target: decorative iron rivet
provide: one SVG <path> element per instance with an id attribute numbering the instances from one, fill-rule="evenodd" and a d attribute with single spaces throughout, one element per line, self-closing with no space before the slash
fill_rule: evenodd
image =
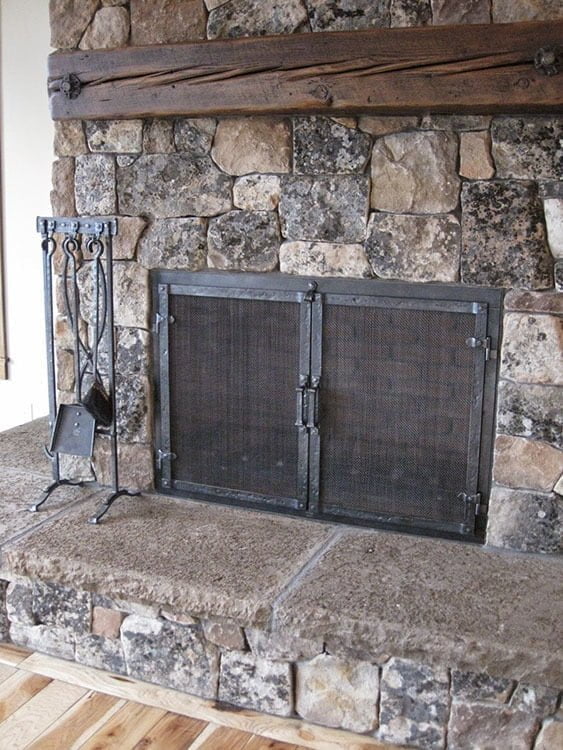
<path id="1" fill-rule="evenodd" d="M 71 73 L 64 76 L 62 79 L 60 87 L 61 92 L 69 99 L 74 99 L 78 97 L 81 91 L 82 85 L 80 79 L 75 74 Z"/>
<path id="2" fill-rule="evenodd" d="M 548 76 L 554 75 L 558 73 L 560 60 L 557 51 L 554 47 L 548 47 L 544 48 L 540 48 L 537 52 L 534 58 L 534 65 L 537 70 Z"/>

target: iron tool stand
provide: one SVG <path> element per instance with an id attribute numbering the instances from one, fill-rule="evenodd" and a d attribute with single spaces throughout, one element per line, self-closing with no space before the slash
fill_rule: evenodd
<path id="1" fill-rule="evenodd" d="M 88 522 L 97 524 L 120 495 L 135 496 L 141 494 L 120 487 L 117 442 L 115 371 L 115 339 L 114 334 L 112 237 L 117 234 L 117 220 L 100 217 L 62 218 L 37 218 L 37 229 L 42 238 L 45 302 L 45 314 L 51 442 L 46 452 L 52 463 L 53 481 L 44 491 L 39 501 L 29 507 L 30 512 L 38 511 L 56 489 L 65 485 L 84 487 L 84 482 L 61 478 L 60 454 L 89 457 L 92 462 L 95 436 L 103 434 L 109 437 L 113 493 L 102 502 Z M 74 361 L 74 404 L 60 404 L 57 395 L 54 306 L 56 294 L 54 286 L 55 270 L 55 255 L 58 245 L 55 235 L 62 235 L 62 304 L 70 328 Z M 88 326 L 81 316 L 87 306 L 89 302 Z M 100 366 L 100 354 L 105 358 L 104 367 Z"/>

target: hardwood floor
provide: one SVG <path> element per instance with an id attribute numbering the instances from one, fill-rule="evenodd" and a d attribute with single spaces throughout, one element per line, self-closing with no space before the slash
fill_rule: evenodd
<path id="1" fill-rule="evenodd" d="M 5 750 L 226 750 L 392 750 L 391 746 L 363 736 L 307 724 L 301 721 L 274 717 L 250 711 L 228 711 L 214 703 L 164 688 L 35 653 L 0 643 L 0 749 Z"/>

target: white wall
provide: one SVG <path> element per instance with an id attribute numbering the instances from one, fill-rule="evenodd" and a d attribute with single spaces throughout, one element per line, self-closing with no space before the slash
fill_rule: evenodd
<path id="1" fill-rule="evenodd" d="M 46 78 L 47 57 L 49 52 L 48 0 L 0 0 L 0 135 L 1 139 L 3 240 L 6 321 L 7 325 L 7 353 L 9 360 L 9 380 L 0 382 L 0 430 L 46 414 L 48 410 L 43 316 L 42 259 L 39 236 L 35 230 L 35 216 L 51 214 L 49 199 L 52 155 L 53 128 L 48 109 Z"/>

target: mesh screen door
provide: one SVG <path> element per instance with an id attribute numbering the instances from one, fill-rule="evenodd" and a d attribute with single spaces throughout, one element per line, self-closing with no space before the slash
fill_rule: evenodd
<path id="1" fill-rule="evenodd" d="M 168 313 L 173 322 L 168 331 L 168 385 L 171 408 L 168 417 L 170 440 L 175 457 L 171 467 L 171 475 L 176 487 L 192 490 L 204 489 L 211 494 L 227 494 L 232 500 L 257 498 L 285 505 L 297 505 L 297 485 L 298 443 L 294 423 L 296 375 L 299 361 L 299 306 L 293 301 L 284 301 L 275 295 L 267 301 L 248 297 L 212 296 L 182 293 L 170 295 Z"/>
<path id="2" fill-rule="evenodd" d="M 158 394 L 157 403 L 157 487 L 186 496 L 255 506 L 325 518 L 478 538 L 489 480 L 496 367 L 492 353 L 497 348 L 500 292 L 451 286 L 391 284 L 364 280 L 306 279 L 273 275 L 166 272 L 156 273 Z"/>
<path id="3" fill-rule="evenodd" d="M 464 496 L 477 491 L 470 469 L 478 457 L 482 389 L 476 386 L 475 375 L 484 359 L 467 343 L 475 338 L 483 322 L 480 316 L 459 306 L 433 302 L 430 308 L 415 305 L 395 307 L 397 301 L 386 299 L 375 304 L 325 304 L 323 308 L 322 358 L 323 364 L 320 399 L 321 448 L 320 495 L 322 508 L 328 512 L 340 514 L 356 513 L 368 517 L 384 516 L 408 522 L 465 523 L 467 508 Z"/>

